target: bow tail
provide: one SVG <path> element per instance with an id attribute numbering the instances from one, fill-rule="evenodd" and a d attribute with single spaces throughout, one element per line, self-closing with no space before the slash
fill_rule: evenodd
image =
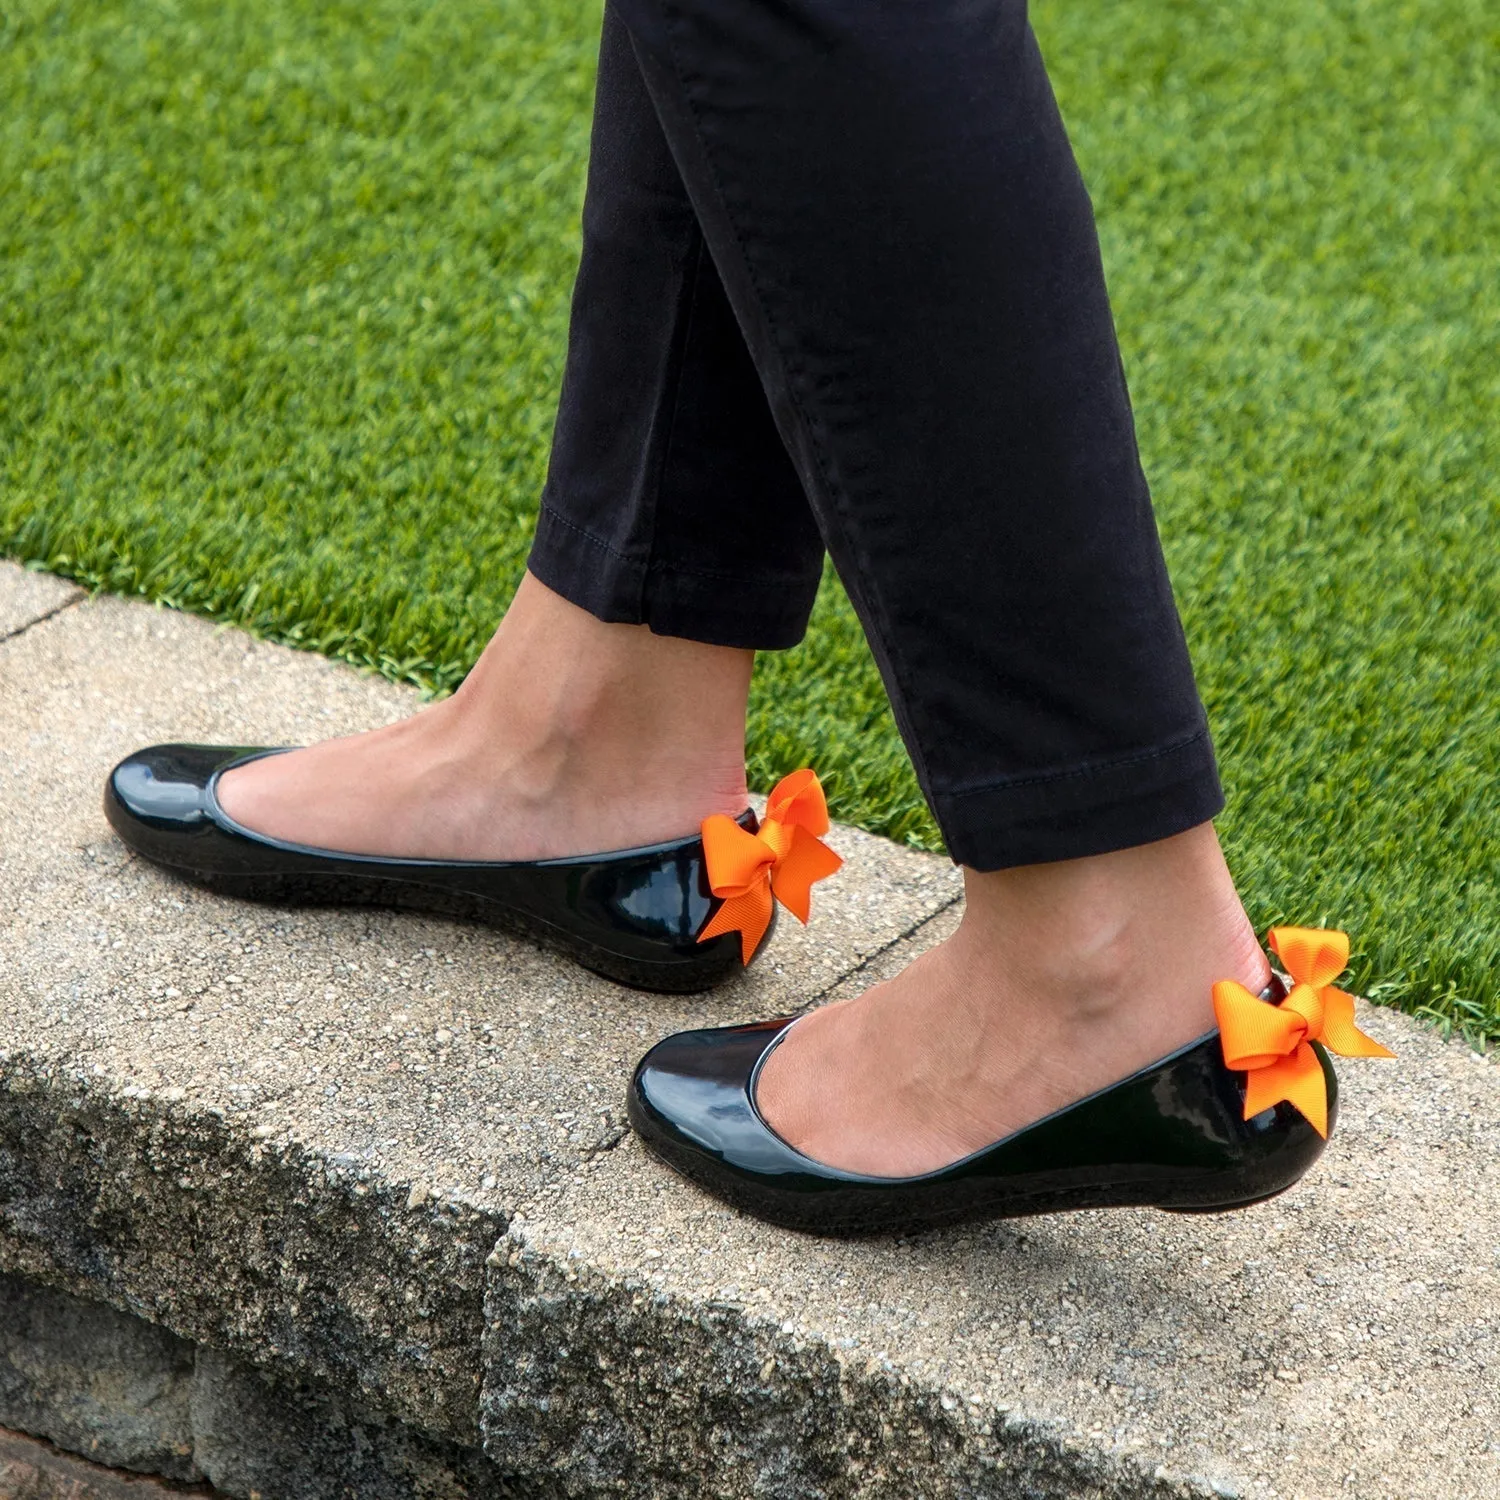
<path id="1" fill-rule="evenodd" d="M 696 939 L 701 943 L 731 931 L 740 932 L 743 964 L 748 965 L 770 921 L 773 900 L 769 880 L 761 879 L 742 893 L 727 897 Z"/>
<path id="2" fill-rule="evenodd" d="M 780 862 L 771 872 L 771 885 L 776 898 L 805 924 L 810 916 L 810 894 L 812 884 L 832 874 L 842 866 L 842 857 L 801 825 L 792 827 L 789 844 Z"/>
<path id="3" fill-rule="evenodd" d="M 1354 997 L 1330 986 L 1322 992 L 1325 1015 L 1322 1041 L 1333 1051 L 1344 1056 L 1395 1057 L 1394 1053 L 1359 1030 L 1354 1021 Z"/>
<path id="4" fill-rule="evenodd" d="M 1302 1113 L 1323 1138 L 1327 1139 L 1327 1090 L 1321 1063 L 1310 1044 L 1304 1041 L 1289 1055 L 1269 1064 L 1253 1069 L 1247 1073 L 1244 1115 L 1246 1120 L 1283 1101 L 1290 1102 Z"/>

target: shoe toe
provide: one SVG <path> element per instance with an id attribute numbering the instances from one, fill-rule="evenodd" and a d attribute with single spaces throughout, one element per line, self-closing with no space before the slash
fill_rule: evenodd
<path id="1" fill-rule="evenodd" d="M 748 1171 L 783 1170 L 790 1150 L 764 1125 L 750 1098 L 750 1085 L 757 1063 L 789 1021 L 782 1019 L 745 1026 L 681 1032 L 653 1046 L 638 1065 L 629 1092 L 629 1112 L 634 1127 L 646 1143 L 677 1166 L 685 1165 L 688 1157 L 703 1157 Z"/>
<path id="2" fill-rule="evenodd" d="M 206 817 L 205 789 L 214 771 L 242 752 L 221 747 L 171 744 L 148 747 L 125 758 L 111 771 L 106 788 L 107 805 L 113 805 L 130 819 L 175 827 L 193 827 Z"/>
<path id="3" fill-rule="evenodd" d="M 104 790 L 104 810 L 111 825 L 129 846 L 148 857 L 172 863 L 174 850 L 212 828 L 207 788 L 215 771 L 254 752 L 253 747 L 165 744 L 142 749 L 125 758 L 109 773 Z"/>

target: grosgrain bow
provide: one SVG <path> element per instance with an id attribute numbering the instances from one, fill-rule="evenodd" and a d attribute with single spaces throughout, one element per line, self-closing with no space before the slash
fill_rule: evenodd
<path id="1" fill-rule="evenodd" d="M 725 814 L 711 815 L 701 825 L 709 883 L 713 894 L 725 899 L 698 938 L 699 943 L 735 929 L 741 934 L 742 961 L 748 965 L 769 923 L 777 899 L 805 924 L 809 917 L 811 884 L 837 871 L 843 860 L 820 839 L 830 828 L 826 800 L 817 775 L 808 767 L 784 776 L 771 792 L 758 831 L 753 834 Z"/>
<path id="2" fill-rule="evenodd" d="M 1233 980 L 1216 981 L 1212 989 L 1226 1066 L 1248 1071 L 1244 1115 L 1245 1120 L 1283 1100 L 1293 1103 L 1325 1139 L 1327 1135 L 1327 1093 L 1321 1063 L 1310 1043 L 1317 1041 L 1340 1056 L 1395 1056 L 1354 1026 L 1354 998 L 1330 983 L 1347 967 L 1350 940 L 1343 931 L 1282 927 L 1270 929 L 1267 940 L 1295 984 L 1279 1004 L 1268 1004 Z"/>

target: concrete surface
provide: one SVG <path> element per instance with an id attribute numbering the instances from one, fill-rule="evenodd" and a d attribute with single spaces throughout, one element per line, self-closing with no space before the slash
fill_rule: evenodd
<path id="1" fill-rule="evenodd" d="M 411 711 L 413 695 L 331 664 L 137 603 L 73 603 L 0 645 L 0 720 L 12 731 L 0 791 L 0 1239 L 0 1267 L 126 1311 L 246 1361 L 347 1392 L 444 1441 L 482 1444 L 496 1468 L 567 1494 L 778 1496 L 1427 1496 L 1472 1500 L 1500 1493 L 1500 1080 L 1495 1067 L 1393 1013 L 1367 1010 L 1360 1023 L 1399 1052 L 1399 1062 L 1343 1065 L 1343 1118 L 1325 1161 L 1291 1194 L 1237 1216 L 1186 1218 L 1132 1211 L 1058 1216 L 874 1244 L 827 1244 L 740 1219 L 656 1167 L 621 1126 L 627 1069 L 650 1041 L 674 1028 L 782 1013 L 873 979 L 945 930 L 959 887 L 950 865 L 841 828 L 832 837 L 849 864 L 815 892 L 812 926 L 783 922 L 769 959 L 711 996 L 664 1000 L 617 989 L 527 945 L 475 927 L 379 911 L 283 911 L 208 897 L 125 855 L 97 808 L 107 766 L 137 745 L 171 737 L 282 744 L 349 731 Z"/>
<path id="2" fill-rule="evenodd" d="M 24 568 L 12 562 L 0 560 L 0 642 L 83 599 L 84 591 L 66 580 Z"/>

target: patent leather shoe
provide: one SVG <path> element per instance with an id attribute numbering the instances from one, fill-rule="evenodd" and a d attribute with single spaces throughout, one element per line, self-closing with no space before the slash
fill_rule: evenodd
<path id="1" fill-rule="evenodd" d="M 789 1228 L 835 1236 L 911 1231 L 976 1219 L 1010 1217 L 1073 1209 L 1137 1205 L 1182 1212 L 1212 1212 L 1246 1206 L 1285 1190 L 1301 1177 L 1322 1152 L 1326 1140 L 1290 1102 L 1280 1102 L 1246 1120 L 1246 1075 L 1226 1067 L 1217 1030 L 1121 1080 L 941 1169 L 917 1176 L 890 1178 L 848 1173 L 806 1157 L 779 1136 L 759 1114 L 755 1085 L 766 1059 L 795 1022 L 781 1019 L 756 1024 L 679 1033 L 658 1044 L 639 1063 L 627 1096 L 630 1120 L 646 1146 L 679 1173 L 747 1213 Z M 1327 1086 L 1330 1129 L 1336 1110 L 1336 1078 L 1325 1049 L 1313 1043 Z M 1279 976 L 1258 998 L 1277 1004 L 1288 993 Z"/>
<path id="2" fill-rule="evenodd" d="M 526 936 L 572 957 L 594 972 L 635 988 L 675 993 L 705 990 L 743 968 L 740 937 L 732 931 L 699 944 L 697 937 L 722 902 L 710 891 L 701 836 L 603 853 L 532 861 L 449 861 L 391 858 L 334 851 L 277 840 L 241 826 L 226 814 L 214 794 L 217 780 L 227 769 L 287 749 L 169 744 L 139 750 L 116 766 L 105 783 L 104 806 L 108 820 L 128 846 L 148 859 L 223 894 L 287 904 L 368 904 L 394 906 L 474 919 Z M 735 820 L 752 832 L 758 827 L 753 809 Z"/>

